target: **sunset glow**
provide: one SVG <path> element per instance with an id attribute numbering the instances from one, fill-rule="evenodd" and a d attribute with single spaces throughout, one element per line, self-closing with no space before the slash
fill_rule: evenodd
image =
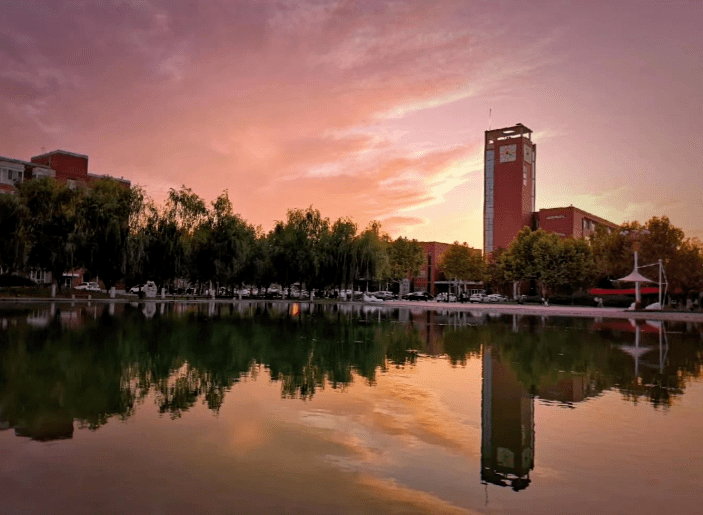
<path id="1" fill-rule="evenodd" d="M 0 155 L 23 160 L 59 148 L 89 156 L 90 173 L 124 176 L 161 203 L 169 189 L 185 185 L 210 202 L 226 188 L 237 212 L 266 231 L 291 208 L 313 206 L 329 217 L 351 216 L 361 226 L 376 218 L 391 235 L 482 246 L 484 130 L 523 123 L 531 128 L 537 148 L 537 209 L 573 205 L 616 223 L 666 215 L 689 236 L 702 237 L 703 160 L 698 125 L 702 117 L 703 2 L 681 0 L 559 1 L 542 2 L 442 0 L 438 2 L 314 0 L 180 2 L 172 0 L 102 0 L 98 2 L 3 2 L 0 11 Z"/>

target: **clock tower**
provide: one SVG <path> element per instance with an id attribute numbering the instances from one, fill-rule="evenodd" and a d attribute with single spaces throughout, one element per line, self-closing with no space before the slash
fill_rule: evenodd
<path id="1" fill-rule="evenodd" d="M 519 123 L 514 126 L 485 132 L 484 177 L 484 255 L 490 254 L 499 248 L 507 248 L 520 230 L 526 226 L 532 227 L 532 216 L 535 211 L 535 200 L 536 176 L 535 172 L 536 156 L 536 146 L 531 140 L 532 130 Z"/>

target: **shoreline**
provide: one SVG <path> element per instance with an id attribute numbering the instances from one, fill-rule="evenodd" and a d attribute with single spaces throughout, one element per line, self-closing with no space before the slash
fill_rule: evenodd
<path id="1" fill-rule="evenodd" d="M 118 297 L 113 299 L 107 298 L 96 298 L 34 297 L 0 297 L 0 306 L 6 305 L 47 304 L 55 303 L 64 304 L 90 304 L 159 303 L 183 303 L 204 304 L 208 303 L 227 304 L 269 302 L 328 304 L 338 303 L 389 308 L 399 307 L 492 313 L 563 317 L 628 319 L 639 320 L 664 320 L 703 323 L 703 312 L 677 311 L 628 311 L 623 308 L 593 307 L 560 305 L 550 306 L 510 304 L 476 304 L 393 300 L 380 303 L 357 301 L 335 301 L 327 299 L 314 300 L 286 299 L 223 299 L 199 298 L 195 299 L 175 298 L 155 298 L 145 299 Z"/>

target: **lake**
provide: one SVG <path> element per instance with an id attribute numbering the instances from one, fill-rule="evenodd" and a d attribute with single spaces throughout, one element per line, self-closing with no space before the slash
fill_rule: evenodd
<path id="1" fill-rule="evenodd" d="M 703 324 L 509 315 L 481 312 L 375 306 L 273 302 L 211 303 L 145 303 L 125 304 L 1 304 L 0 317 L 0 514 L 340 514 L 369 513 L 436 514 L 508 513 L 689 514 L 703 511 Z"/>

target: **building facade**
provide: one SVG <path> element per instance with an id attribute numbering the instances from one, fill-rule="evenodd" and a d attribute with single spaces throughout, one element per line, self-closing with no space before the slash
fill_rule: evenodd
<path id="1" fill-rule="evenodd" d="M 22 182 L 42 177 L 51 177 L 60 183 L 66 184 L 71 188 L 88 185 L 93 182 L 105 178 L 110 178 L 127 188 L 131 188 L 131 182 L 123 178 L 118 178 L 107 175 L 88 173 L 88 156 L 62 150 L 56 150 L 51 152 L 32 157 L 29 162 L 0 156 L 0 193 L 14 193 L 15 185 Z"/>
<path id="2" fill-rule="evenodd" d="M 423 269 L 418 276 L 412 278 L 414 291 L 426 291 L 434 295 L 443 292 L 451 292 L 456 293 L 456 286 L 463 291 L 483 290 L 483 283 L 475 282 L 457 282 L 449 279 L 445 276 L 440 267 L 442 257 L 452 244 L 439 242 L 419 242 L 423 249 L 426 259 Z M 480 249 L 472 249 L 479 255 L 481 254 Z"/>
<path id="3" fill-rule="evenodd" d="M 535 214 L 533 228 L 540 228 L 548 232 L 553 232 L 563 238 L 573 237 L 574 238 L 588 237 L 594 232 L 598 226 L 602 226 L 611 231 L 619 229 L 618 225 L 574 207 L 574 206 L 555 208 L 541 209 Z"/>
<path id="4" fill-rule="evenodd" d="M 536 144 L 531 141 L 532 130 L 519 123 L 511 127 L 485 131 L 484 182 L 484 254 L 488 255 L 501 248 L 507 249 L 520 230 L 527 226 L 533 229 L 541 228 L 546 231 L 555 233 L 564 238 L 571 237 L 575 238 L 588 237 L 599 225 L 615 231 L 619 226 L 609 221 L 586 212 L 573 206 L 536 210 Z"/>
<path id="5" fill-rule="evenodd" d="M 506 248 L 518 232 L 525 226 L 532 226 L 532 214 L 535 210 L 536 166 L 536 146 L 531 140 L 532 131 L 520 123 L 514 126 L 485 132 L 484 189 L 484 252 L 488 254 L 499 248 Z"/>

